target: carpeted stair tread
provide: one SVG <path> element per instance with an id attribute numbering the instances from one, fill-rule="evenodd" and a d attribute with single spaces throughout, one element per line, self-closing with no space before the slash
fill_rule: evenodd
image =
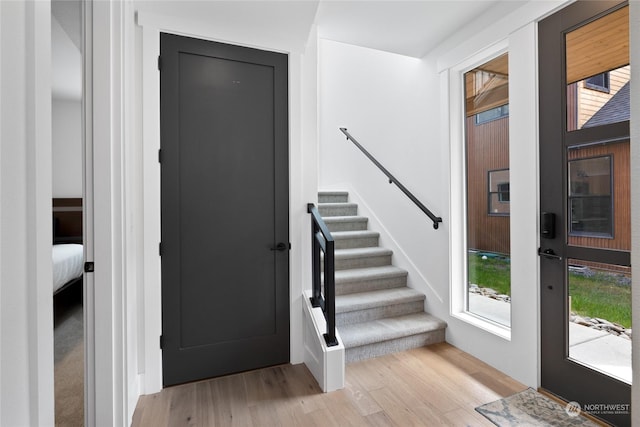
<path id="1" fill-rule="evenodd" d="M 323 218 L 327 217 L 336 216 L 351 216 L 357 214 L 357 203 L 339 202 L 333 203 L 318 203 L 318 210 L 320 214 Z"/>
<path id="2" fill-rule="evenodd" d="M 384 289 L 388 289 L 406 287 L 408 274 L 407 271 L 391 265 L 384 265 L 386 266 L 363 268 L 355 268 L 335 271 L 336 295 L 344 295 L 354 293 Z"/>
<path id="3" fill-rule="evenodd" d="M 339 249 L 335 250 L 334 254 L 336 260 L 341 259 L 364 258 L 375 256 L 387 256 L 392 255 L 392 251 L 386 248 L 378 247 L 372 247 L 368 248 L 361 248 Z"/>
<path id="4" fill-rule="evenodd" d="M 318 194 L 318 203 L 344 202 L 348 201 L 348 191 L 320 191 Z"/>
<path id="5" fill-rule="evenodd" d="M 342 295 L 336 297 L 335 306 L 336 314 L 370 309 L 373 308 L 384 307 L 418 301 L 424 301 L 425 295 L 413 289 L 406 287 L 401 288 L 386 289 Z"/>
<path id="6" fill-rule="evenodd" d="M 405 337 L 440 330 L 446 328 L 446 322 L 424 312 L 395 317 L 379 319 L 372 321 L 353 324 L 339 327 L 339 332 L 346 349 Z"/>
<path id="7" fill-rule="evenodd" d="M 335 280 L 336 284 L 348 283 L 366 281 L 389 278 L 402 277 L 407 277 L 408 274 L 406 270 L 391 265 L 387 266 L 364 268 L 341 270 L 335 272 Z"/>
<path id="8" fill-rule="evenodd" d="M 364 247 L 362 248 L 336 249 L 334 253 L 335 255 L 335 270 L 338 271 L 347 269 L 360 268 L 376 267 L 380 266 L 391 265 L 392 261 L 392 251 L 386 248 L 374 247 Z"/>
<path id="9" fill-rule="evenodd" d="M 332 232 L 332 236 L 333 236 L 335 240 L 354 238 L 378 237 L 381 235 L 377 232 L 368 230 L 352 230 L 350 231 L 346 231 Z"/>
<path id="10" fill-rule="evenodd" d="M 368 226 L 368 218 L 360 216 L 333 216 L 323 218 L 329 229 L 332 233 L 334 232 L 356 230 L 366 230 Z"/>
<path id="11" fill-rule="evenodd" d="M 332 235 L 335 241 L 335 249 L 343 249 L 361 247 L 376 247 L 378 244 L 380 234 L 378 232 L 367 230 L 356 230 L 352 231 L 346 231 L 332 232 Z"/>

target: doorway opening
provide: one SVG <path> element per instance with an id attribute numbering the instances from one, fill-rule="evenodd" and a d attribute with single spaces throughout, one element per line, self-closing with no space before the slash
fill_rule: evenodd
<path id="1" fill-rule="evenodd" d="M 84 282 L 83 277 L 85 240 L 83 234 L 84 131 L 83 118 L 84 99 L 83 86 L 83 5 L 81 1 L 67 0 L 52 0 L 51 6 L 52 94 L 52 215 L 53 237 L 52 259 L 53 263 L 54 347 L 54 372 L 55 418 L 56 425 L 84 425 L 85 367 Z"/>

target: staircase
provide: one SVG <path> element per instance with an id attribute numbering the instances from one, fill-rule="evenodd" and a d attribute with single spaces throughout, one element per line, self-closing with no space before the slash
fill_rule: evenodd
<path id="1" fill-rule="evenodd" d="M 444 341 L 446 322 L 424 312 L 424 294 L 407 287 L 407 272 L 392 265 L 392 251 L 378 246 L 379 233 L 368 230 L 368 219 L 357 215 L 357 204 L 348 202 L 348 192 L 319 192 L 318 208 L 335 241 L 336 325 L 345 347 L 345 358 L 348 363 Z"/>

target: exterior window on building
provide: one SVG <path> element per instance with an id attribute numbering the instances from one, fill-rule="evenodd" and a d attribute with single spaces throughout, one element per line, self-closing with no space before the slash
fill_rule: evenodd
<path id="1" fill-rule="evenodd" d="M 613 237 L 612 161 L 612 156 L 607 155 L 599 157 L 573 160 L 569 162 L 569 171 L 570 235 L 602 237 Z"/>
<path id="2" fill-rule="evenodd" d="M 609 93 L 610 89 L 609 78 L 609 72 L 605 72 L 591 77 L 585 80 L 585 87 L 590 89 L 597 90 L 603 92 Z"/>
<path id="3" fill-rule="evenodd" d="M 489 171 L 489 190 L 488 195 L 489 199 L 488 208 L 489 206 L 488 215 L 510 215 L 510 194 L 509 171 L 508 169 L 503 169 L 501 170 Z"/>
<path id="4" fill-rule="evenodd" d="M 501 106 L 485 111 L 476 114 L 476 118 L 475 122 L 477 126 L 478 125 L 498 119 L 509 115 L 509 106 L 510 105 L 506 104 Z"/>

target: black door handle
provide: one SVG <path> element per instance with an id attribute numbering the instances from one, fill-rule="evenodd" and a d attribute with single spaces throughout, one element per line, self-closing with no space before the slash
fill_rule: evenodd
<path id="1" fill-rule="evenodd" d="M 551 259 L 562 260 L 562 257 L 556 254 L 555 253 L 552 249 L 545 249 L 539 248 L 538 253 L 539 256 L 542 256 L 548 259 Z"/>
<path id="2" fill-rule="evenodd" d="M 275 247 L 271 247 L 270 251 L 284 251 L 288 249 L 290 249 L 290 244 L 288 245 L 283 242 L 279 242 Z"/>

